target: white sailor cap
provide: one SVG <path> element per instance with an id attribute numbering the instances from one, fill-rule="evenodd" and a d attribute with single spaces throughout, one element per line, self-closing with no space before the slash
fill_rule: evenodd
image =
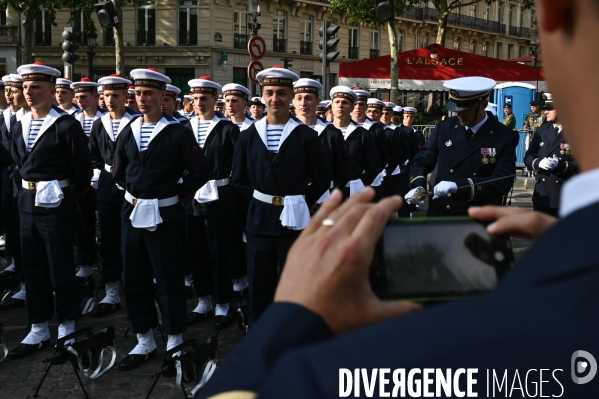
<path id="1" fill-rule="evenodd" d="M 135 69 L 130 72 L 130 75 L 133 79 L 133 85 L 136 87 L 144 87 L 153 88 L 161 90 L 165 90 L 166 84 L 171 84 L 171 79 L 167 76 L 159 72 L 154 68 L 149 68 L 145 69 L 139 68 L 141 69 Z"/>
<path id="2" fill-rule="evenodd" d="M 175 86 L 171 85 L 172 84 L 167 84 L 166 87 L 166 95 L 172 97 L 176 99 L 179 94 L 181 91 L 180 89 Z"/>
<path id="3" fill-rule="evenodd" d="M 61 75 L 60 71 L 54 68 L 47 66 L 41 62 L 36 62 L 32 64 L 21 65 L 17 70 L 17 73 L 22 76 L 23 82 L 28 81 L 40 81 L 55 82 L 57 78 Z"/>
<path id="4" fill-rule="evenodd" d="M 223 97 L 225 98 L 230 95 L 240 97 L 246 100 L 250 98 L 252 92 L 242 85 L 233 83 L 229 83 L 222 87 Z"/>
<path id="5" fill-rule="evenodd" d="M 222 86 L 215 82 L 213 82 L 209 76 L 202 76 L 199 78 L 188 81 L 188 85 L 190 86 L 192 93 L 201 93 L 217 95 L 219 90 L 221 90 Z"/>
<path id="6" fill-rule="evenodd" d="M 289 105 L 290 110 L 291 109 L 295 109 L 295 106 L 293 102 L 292 101 Z"/>
<path id="7" fill-rule="evenodd" d="M 262 99 L 263 98 L 257 97 L 252 97 L 249 104 L 247 105 L 255 105 L 265 107 L 265 105 Z"/>
<path id="8" fill-rule="evenodd" d="M 2 81 L 4 82 L 6 86 L 13 87 L 22 88 L 23 84 L 23 81 L 21 76 L 17 74 L 10 74 L 2 77 Z"/>
<path id="9" fill-rule="evenodd" d="M 497 104 L 489 103 L 485 109 L 485 111 L 489 111 L 490 112 L 495 116 L 497 116 Z"/>
<path id="10" fill-rule="evenodd" d="M 104 89 L 103 88 L 102 86 L 98 86 L 97 88 L 97 92 L 98 94 L 102 94 Z"/>
<path id="11" fill-rule="evenodd" d="M 256 78 L 260 83 L 263 87 L 268 86 L 284 86 L 293 87 L 293 83 L 299 79 L 298 75 L 291 71 L 286 69 L 279 65 L 275 65 L 271 68 L 265 69 L 257 74 Z"/>
<path id="12" fill-rule="evenodd" d="M 371 94 L 367 91 L 363 90 L 359 87 L 355 87 L 351 89 L 356 93 L 356 94 L 358 97 L 358 101 L 367 101 L 371 96 Z"/>
<path id="13" fill-rule="evenodd" d="M 325 101 L 321 101 L 317 106 L 317 110 L 325 110 L 328 106 L 329 104 Z"/>
<path id="14" fill-rule="evenodd" d="M 403 112 L 403 108 L 400 106 L 396 106 L 393 108 L 393 112 L 399 114 Z"/>
<path id="15" fill-rule="evenodd" d="M 75 93 L 84 93 L 82 92 L 96 93 L 97 91 L 97 86 L 98 88 L 99 84 L 95 82 L 93 82 L 87 77 L 83 77 L 80 82 L 73 82 L 71 85 L 71 89 L 73 89 Z"/>
<path id="16" fill-rule="evenodd" d="M 385 106 L 385 103 L 382 101 L 376 98 L 369 98 L 367 101 L 367 107 L 370 108 L 378 108 L 382 110 Z"/>
<path id="17" fill-rule="evenodd" d="M 313 79 L 301 78 L 294 83 L 293 89 L 295 94 L 299 94 L 308 93 L 316 95 L 318 97 L 320 92 L 324 89 L 321 83 Z"/>
<path id="18" fill-rule="evenodd" d="M 344 98 L 352 102 L 353 103 L 357 101 L 358 100 L 358 96 L 357 95 L 353 90 L 346 86 L 334 86 L 330 91 L 330 95 L 331 99 L 340 98 Z"/>
<path id="19" fill-rule="evenodd" d="M 387 101 L 383 101 L 385 108 L 389 108 L 393 109 L 395 106 L 395 104 L 391 102 Z"/>
<path id="20" fill-rule="evenodd" d="M 132 86 L 129 86 L 127 90 L 128 90 L 128 97 L 135 97 L 135 86 L 131 85 Z"/>
<path id="21" fill-rule="evenodd" d="M 551 93 L 543 93 L 541 96 L 541 108 L 547 110 L 552 110 L 554 107 L 552 95 Z"/>
<path id="22" fill-rule="evenodd" d="M 476 77 L 466 77 L 449 80 L 442 85 L 449 90 L 449 94 L 450 100 L 446 103 L 446 108 L 450 111 L 456 112 L 463 111 L 469 108 L 477 102 L 487 97 L 492 89 L 496 86 L 496 81 L 488 78 L 474 76 Z"/>
<path id="23" fill-rule="evenodd" d="M 410 112 L 415 114 L 417 113 L 417 109 L 413 107 L 403 107 L 403 111 L 404 113 L 406 112 Z"/>
<path id="24" fill-rule="evenodd" d="M 117 74 L 111 74 L 111 75 L 103 77 L 98 80 L 98 84 L 100 85 L 102 89 L 111 90 L 127 90 L 132 83 L 130 80 L 121 77 Z"/>
<path id="25" fill-rule="evenodd" d="M 190 93 L 189 95 L 184 95 L 183 98 L 189 100 L 189 101 L 193 101 L 193 97 Z"/>
<path id="26" fill-rule="evenodd" d="M 332 104 L 332 102 L 333 101 L 329 100 L 324 101 L 327 103 L 327 108 L 331 108 Z"/>

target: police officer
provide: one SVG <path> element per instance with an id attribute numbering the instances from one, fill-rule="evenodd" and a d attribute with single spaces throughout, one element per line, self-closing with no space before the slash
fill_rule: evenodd
<path id="1" fill-rule="evenodd" d="M 525 120 L 523 127 L 524 130 L 529 129 L 535 131 L 543 124 L 546 122 L 546 117 L 544 113 L 540 109 L 539 102 L 535 100 L 530 102 L 531 112 L 526 115 Z"/>
<path id="2" fill-rule="evenodd" d="M 331 89 L 330 94 L 332 101 L 333 125 L 342 131 L 348 152 L 349 157 L 349 181 L 343 191 L 345 199 L 362 190 L 365 186 L 372 185 L 376 178 L 380 178 L 382 167 L 379 161 L 379 157 L 373 137 L 366 129 L 350 119 L 353 111 L 355 115 L 355 109 L 354 102 L 358 100 L 358 96 L 355 91 L 345 86 L 336 86 Z"/>
<path id="3" fill-rule="evenodd" d="M 114 74 L 99 79 L 98 84 L 102 87 L 108 112 L 93 123 L 90 138 L 90 157 L 95 168 L 101 171 L 98 181 L 97 198 L 97 203 L 99 226 L 102 243 L 101 247 L 102 261 L 101 281 L 105 288 L 105 298 L 92 310 L 91 317 L 101 317 L 116 311 L 120 309 L 120 303 L 119 284 L 123 271 L 121 251 L 121 212 L 124 200 L 124 191 L 117 188 L 111 173 L 114 166 L 114 156 L 120 134 L 134 119 L 141 116 L 125 106 L 128 94 L 127 89 L 132 82 Z"/>
<path id="4" fill-rule="evenodd" d="M 547 122 L 538 128 L 525 155 L 525 163 L 527 168 L 536 172 L 536 182 L 532 200 L 534 209 L 557 217 L 560 206 L 560 196 L 563 184 L 570 178 L 578 173 L 578 165 L 571 153 L 570 147 L 562 131 L 563 127 L 558 117 L 557 111 L 554 107 L 551 93 L 544 93 L 543 97 L 544 101 L 543 109 Z"/>
<path id="5" fill-rule="evenodd" d="M 513 131 L 516 127 L 516 118 L 512 110 L 512 105 L 510 104 L 505 104 L 504 107 L 504 117 L 502 123 L 507 126 L 511 128 Z"/>
<path id="6" fill-rule="evenodd" d="M 289 248 L 309 221 L 309 210 L 330 186 L 331 179 L 317 132 L 290 116 L 289 105 L 293 97 L 293 83 L 299 79 L 295 73 L 278 66 L 260 72 L 257 77 L 263 88 L 263 96 L 269 109 L 266 117 L 259 120 L 242 133 L 235 147 L 233 175 L 233 184 L 249 203 L 246 224 L 247 247 L 250 290 L 250 317 L 252 322 L 256 322 L 273 299 L 278 280 L 279 270 L 283 267 Z"/>
<path id="7" fill-rule="evenodd" d="M 457 112 L 457 117 L 443 117 L 420 152 L 415 156 L 409 171 L 411 191 L 406 194 L 407 199 L 412 198 L 417 187 L 426 187 L 427 176 L 438 164 L 437 181 L 434 190 L 434 195 L 429 202 L 427 216 L 466 216 L 468 207 L 474 205 L 501 204 L 502 197 L 510 191 L 516 171 L 516 155 L 515 151 L 520 136 L 507 127 L 497 122 L 484 111 L 488 103 L 488 95 L 497 83 L 493 80 L 481 77 L 456 78 L 443 84 L 449 91 L 448 110 Z"/>
<path id="8" fill-rule="evenodd" d="M 132 329 L 137 335 L 138 343 L 120 363 L 119 370 L 131 370 L 157 354 L 152 330 L 158 325 L 158 318 L 155 310 L 153 278 L 156 278 L 158 302 L 162 309 L 162 327 L 168 335 L 167 351 L 183 342 L 182 334 L 186 331 L 186 307 L 184 289 L 184 268 L 182 256 L 183 228 L 183 212 L 179 202 L 179 194 L 186 196 L 192 195 L 211 178 L 210 168 L 190 129 L 186 128 L 160 109 L 165 93 L 166 84 L 171 82 L 169 78 L 153 69 L 133 69 L 130 74 L 134 80 L 136 100 L 143 115 L 132 122 L 120 133 L 114 160 L 113 179 L 126 192 L 121 215 L 122 235 L 121 244 L 125 277 L 125 291 Z"/>
<path id="9" fill-rule="evenodd" d="M 58 78 L 56 82 L 56 101 L 59 107 L 71 115 L 73 115 L 80 112 L 80 108 L 72 102 L 75 96 L 74 90 L 70 87 L 73 83 L 71 80 L 63 78 Z"/>
<path id="10" fill-rule="evenodd" d="M 27 309 L 29 320 L 32 324 L 31 331 L 18 347 L 9 352 L 9 358 L 16 359 L 27 356 L 51 344 L 48 322 L 56 312 L 59 323 L 58 338 L 75 332 L 75 320 L 81 316 L 80 302 L 77 291 L 73 257 L 75 214 L 73 196 L 81 196 L 90 190 L 90 182 L 93 172 L 88 150 L 88 140 L 78 122 L 64 111 L 52 104 L 52 99 L 55 95 L 55 81 L 60 74 L 59 70 L 38 63 L 20 66 L 17 71 L 22 77 L 27 101 L 32 110 L 15 125 L 12 152 L 22 179 L 22 188 L 19 193 L 20 225 L 24 276 L 27 287 Z"/>
<path id="11" fill-rule="evenodd" d="M 222 85 L 210 80 L 207 75 L 188 82 L 194 97 L 194 101 L 200 113 L 190 120 L 197 143 L 205 155 L 211 168 L 213 178 L 192 197 L 187 197 L 185 205 L 187 228 L 187 244 L 194 284 L 199 303 L 187 317 L 187 324 L 190 325 L 212 316 L 213 298 L 216 305 L 214 309 L 214 328 L 218 330 L 228 327 L 229 321 L 227 317 L 229 304 L 234 298 L 231 274 L 234 248 L 233 240 L 242 238 L 233 234 L 237 231 L 232 226 L 235 221 L 233 189 L 230 180 L 235 144 L 239 136 L 239 127 L 215 111 L 218 93 Z"/>

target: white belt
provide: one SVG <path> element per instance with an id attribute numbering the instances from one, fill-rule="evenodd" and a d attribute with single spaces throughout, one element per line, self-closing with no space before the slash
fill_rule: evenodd
<path id="1" fill-rule="evenodd" d="M 108 164 L 105 164 L 104 169 L 106 171 L 109 173 L 112 173 L 113 170 L 113 166 Z"/>
<path id="2" fill-rule="evenodd" d="M 224 178 L 226 179 L 215 180 L 216 186 L 219 187 L 224 186 L 229 184 L 230 180 L 229 178 Z"/>
<path id="3" fill-rule="evenodd" d="M 30 182 L 22 179 L 22 187 L 29 190 L 33 191 L 37 189 L 37 182 Z M 59 180 L 58 182 L 61 188 L 68 187 L 69 184 L 67 179 L 63 180 Z"/>
<path id="4" fill-rule="evenodd" d="M 265 194 L 262 193 L 256 190 L 254 190 L 253 195 L 254 198 L 263 202 L 274 205 L 275 206 L 283 206 L 285 197 L 283 196 L 273 196 Z M 304 197 L 305 199 L 305 196 L 301 196 Z"/>
<path id="5" fill-rule="evenodd" d="M 179 200 L 179 196 L 177 195 L 172 197 L 164 199 L 159 199 L 158 202 L 158 206 L 161 207 L 165 207 L 175 205 Z M 130 203 L 135 206 L 136 206 L 137 202 L 137 198 L 133 197 L 127 190 L 125 193 L 125 199 Z"/>

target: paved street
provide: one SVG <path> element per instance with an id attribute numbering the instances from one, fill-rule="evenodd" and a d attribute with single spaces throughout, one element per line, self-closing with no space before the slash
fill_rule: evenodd
<path id="1" fill-rule="evenodd" d="M 103 376 L 94 381 L 83 380 L 91 398 L 144 398 L 153 381 L 151 375 L 160 369 L 166 343 L 162 343 L 157 329 L 154 335 L 159 346 L 157 358 L 130 372 L 119 372 L 116 367 L 120 361 L 137 342 L 131 333 L 128 338 L 123 338 L 127 325 L 126 311 L 122 309 L 119 313 L 107 318 L 97 319 L 85 316 L 78 323 L 78 328 L 90 326 L 99 329 L 112 325 L 116 328 L 118 354 L 115 366 Z M 8 398 L 16 399 L 33 397 L 33 392 L 46 367 L 40 362 L 53 352 L 49 349 L 23 360 L 5 362 L 0 365 L 0 399 Z M 67 399 L 84 397 L 70 364 L 66 363 L 52 368 L 39 394 L 39 398 Z M 0 313 L 0 320 L 4 325 L 4 338 L 8 347 L 13 349 L 26 334 L 25 308 L 21 308 Z M 219 334 L 218 341 L 219 345 L 218 358 L 222 359 L 242 339 L 243 335 L 235 321 Z M 153 398 L 182 398 L 182 393 L 175 385 L 175 378 L 161 378 L 152 395 Z M 202 342 L 215 333 L 212 327 L 212 319 L 189 328 L 184 338 L 198 337 Z M 512 207 L 531 208 L 532 189 L 516 188 L 513 193 Z M 513 244 L 516 258 L 530 247 L 530 240 L 514 239 Z M 51 328 L 52 336 L 56 338 L 58 323 L 52 323 Z M 192 310 L 195 305 L 195 300 L 188 300 L 188 311 Z M 525 178 L 519 177 L 516 187 L 522 187 Z"/>

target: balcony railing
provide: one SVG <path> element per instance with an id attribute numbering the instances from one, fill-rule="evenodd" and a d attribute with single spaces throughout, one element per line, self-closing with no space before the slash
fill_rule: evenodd
<path id="1" fill-rule="evenodd" d="M 35 32 L 34 37 L 34 45 L 37 46 L 51 46 L 52 44 L 52 35 L 51 31 L 45 31 L 43 32 Z"/>
<path id="2" fill-rule="evenodd" d="M 18 44 L 18 28 L 14 26 L 0 26 L 0 43 L 11 44 Z"/>
<path id="3" fill-rule="evenodd" d="M 379 49 L 370 49 L 370 58 L 374 58 L 379 57 L 380 51 Z"/>
<path id="4" fill-rule="evenodd" d="M 234 34 L 234 48 L 237 49 L 247 49 L 249 36 L 246 34 Z"/>
<path id="5" fill-rule="evenodd" d="M 359 47 L 349 47 L 348 52 L 348 59 L 359 59 Z"/>
<path id="6" fill-rule="evenodd" d="M 460 26 L 490 32 L 506 34 L 506 25 L 498 22 L 460 14 L 456 13 L 450 13 L 448 17 L 448 25 Z M 419 7 L 404 11 L 403 17 L 406 18 L 415 19 L 425 21 L 438 21 L 439 17 L 439 13 L 436 9 L 428 7 Z"/>
<path id="7" fill-rule="evenodd" d="M 155 31 L 136 31 L 136 45 L 139 46 L 154 46 L 155 44 Z"/>
<path id="8" fill-rule="evenodd" d="M 273 52 L 284 53 L 286 53 L 286 46 L 287 42 L 286 39 L 282 39 L 275 37 L 273 37 Z"/>
<path id="9" fill-rule="evenodd" d="M 178 44 L 182 46 L 194 46 L 198 44 L 198 34 L 196 30 L 182 30 L 178 31 Z"/>
<path id="10" fill-rule="evenodd" d="M 300 41 L 300 54 L 305 55 L 312 55 L 312 47 L 313 43 L 308 41 Z"/>

